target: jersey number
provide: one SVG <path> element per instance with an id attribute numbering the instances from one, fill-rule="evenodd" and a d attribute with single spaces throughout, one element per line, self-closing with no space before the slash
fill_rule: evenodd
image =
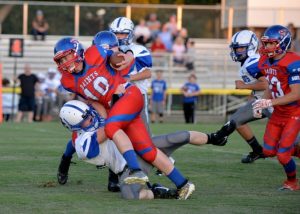
<path id="1" fill-rule="evenodd" d="M 267 79 L 269 83 L 272 83 L 269 86 L 270 91 L 271 89 L 272 97 L 275 98 L 284 96 L 284 93 L 281 87 L 281 85 L 277 78 L 278 77 L 273 76 L 270 81 L 270 77 L 269 75 L 265 78 Z"/>
<path id="2" fill-rule="evenodd" d="M 97 77 L 93 82 L 93 87 L 95 90 L 96 91 L 103 96 L 106 94 L 109 88 L 108 80 L 105 78 L 101 76 L 99 77 Z M 84 94 L 88 97 L 94 100 L 98 100 L 97 96 L 96 96 L 87 88 L 84 89 Z"/>

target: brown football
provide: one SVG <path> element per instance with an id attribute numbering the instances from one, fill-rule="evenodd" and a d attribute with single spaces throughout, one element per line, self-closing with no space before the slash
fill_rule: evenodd
<path id="1" fill-rule="evenodd" d="M 122 56 L 118 56 L 119 53 L 122 53 L 120 52 L 115 52 L 110 56 L 109 61 L 110 65 L 114 68 L 117 68 L 121 66 L 116 65 L 119 63 L 123 61 L 124 61 L 124 57 Z"/>

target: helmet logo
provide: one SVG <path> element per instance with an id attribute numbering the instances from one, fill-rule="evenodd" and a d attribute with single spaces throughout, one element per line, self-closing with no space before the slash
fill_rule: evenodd
<path id="1" fill-rule="evenodd" d="M 280 39 L 282 39 L 285 35 L 286 37 L 287 32 L 286 29 L 281 29 L 280 31 L 279 29 Z"/>

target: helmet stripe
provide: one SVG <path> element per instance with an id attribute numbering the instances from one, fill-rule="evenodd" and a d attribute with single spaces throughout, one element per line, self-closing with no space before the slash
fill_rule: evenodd
<path id="1" fill-rule="evenodd" d="M 120 26 L 120 22 L 121 24 L 122 17 L 119 17 L 117 23 L 117 28 L 121 27 Z"/>
<path id="2" fill-rule="evenodd" d="M 78 107 L 74 105 L 68 104 L 63 105 L 66 107 L 70 107 L 75 109 L 83 113 L 85 113 L 83 110 Z"/>
<path id="3" fill-rule="evenodd" d="M 234 39 L 234 43 L 237 43 L 237 39 L 239 34 L 241 33 L 239 31 L 236 35 L 236 37 Z"/>

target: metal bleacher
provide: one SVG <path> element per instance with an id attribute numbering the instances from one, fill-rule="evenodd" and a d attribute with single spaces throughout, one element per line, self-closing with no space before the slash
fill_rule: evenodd
<path id="1" fill-rule="evenodd" d="M 195 72 L 198 77 L 198 81 L 202 88 L 233 88 L 234 79 L 237 77 L 237 66 L 231 60 L 229 56 L 229 50 L 228 45 L 225 40 L 217 39 L 194 39 L 197 54 L 194 56 Z M 21 37 L 24 38 L 24 58 L 14 58 L 8 57 L 9 42 L 9 38 L 16 38 L 21 36 L 11 35 L 1 35 L 0 44 L 0 60 L 3 65 L 3 76 L 9 78 L 13 77 L 15 59 L 17 62 L 17 75 L 23 72 L 23 68 L 26 63 L 30 64 L 33 73 L 47 72 L 48 68 L 56 66 L 52 59 L 53 57 L 53 48 L 55 44 L 62 36 L 48 36 L 45 41 L 33 41 L 30 36 Z M 186 79 L 189 73 L 184 66 L 180 67 L 173 66 L 172 59 L 170 54 L 166 54 L 163 59 L 166 63 L 162 66 L 157 66 L 156 62 L 157 57 L 153 57 L 154 70 L 161 69 L 165 72 L 164 76 L 167 80 L 170 87 L 175 88 L 180 88 Z M 79 37 L 79 39 L 86 48 L 91 44 L 92 37 Z"/>
<path id="2" fill-rule="evenodd" d="M 229 55 L 229 50 L 227 42 L 221 39 L 193 39 L 195 43 L 196 52 L 195 56 L 187 56 L 194 58 L 195 72 L 198 78 L 197 82 L 199 83 L 201 88 L 209 90 L 219 89 L 220 93 L 202 93 L 203 95 L 199 101 L 197 113 L 197 120 L 218 121 L 223 121 L 226 116 L 226 112 L 238 108 L 246 99 L 223 93 L 225 89 L 234 89 L 234 80 L 238 78 L 237 70 L 239 65 L 233 63 Z M 23 68 L 26 63 L 30 64 L 33 73 L 46 73 L 49 68 L 56 66 L 53 60 L 53 50 L 55 43 L 63 36 L 50 36 L 46 37 L 46 41 L 33 41 L 29 35 L 24 37 L 13 35 L 1 35 L 0 42 L 0 61 L 3 66 L 3 77 L 13 79 L 15 61 L 17 61 L 17 70 L 16 75 L 23 73 Z M 187 80 L 187 78 L 190 73 L 184 66 L 174 66 L 172 55 L 168 53 L 158 57 L 153 54 L 153 70 L 162 69 L 170 90 L 170 88 L 178 91 Z M 178 101 L 174 110 L 174 105 L 176 93 L 170 92 L 168 98 L 166 119 L 169 121 L 182 121 L 182 113 L 180 109 Z M 24 38 L 24 58 L 14 58 L 8 57 L 9 47 L 9 38 Z M 78 37 L 79 41 L 81 41 L 84 47 L 88 47 L 91 43 L 92 37 Z"/>

